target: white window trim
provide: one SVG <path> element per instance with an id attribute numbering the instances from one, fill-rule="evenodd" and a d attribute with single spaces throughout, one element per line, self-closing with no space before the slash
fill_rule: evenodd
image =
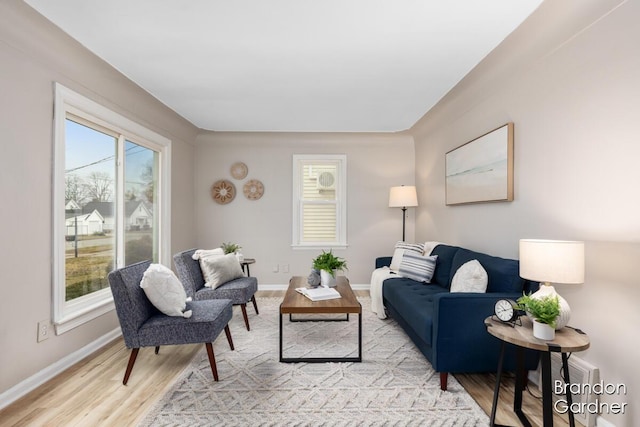
<path id="1" fill-rule="evenodd" d="M 347 242 L 347 156 L 343 154 L 293 154 L 293 165 L 292 228 L 292 249 L 297 250 L 314 249 L 312 250 L 325 249 L 346 249 L 348 245 Z M 337 163 L 338 173 L 338 180 L 336 188 L 338 189 L 337 200 L 337 232 L 338 240 L 333 243 L 316 242 L 306 243 L 301 242 L 302 230 L 302 207 L 300 199 L 301 187 L 300 177 L 302 172 L 300 169 L 300 161 L 328 162 Z"/>
<path id="2" fill-rule="evenodd" d="M 111 290 L 107 288 L 75 299 L 69 302 L 65 302 L 65 273 L 64 266 L 65 256 L 64 197 L 65 181 L 64 177 L 65 147 L 65 120 L 68 112 L 102 126 L 114 130 L 139 143 L 160 152 L 158 203 L 159 225 L 159 261 L 165 265 L 170 265 L 171 235 L 170 199 L 171 144 L 170 140 L 111 110 L 69 89 L 58 83 L 54 83 L 54 151 L 52 208 L 53 212 L 53 273 L 52 282 L 53 322 L 59 335 L 115 309 Z M 123 265 L 123 253 L 118 253 L 116 263 L 119 268 Z"/>

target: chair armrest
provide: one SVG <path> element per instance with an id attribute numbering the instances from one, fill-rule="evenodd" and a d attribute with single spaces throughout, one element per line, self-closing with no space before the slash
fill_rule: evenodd
<path id="1" fill-rule="evenodd" d="M 377 257 L 375 263 L 375 267 L 376 269 L 379 268 L 386 266 L 390 266 L 392 258 L 393 257 Z"/>

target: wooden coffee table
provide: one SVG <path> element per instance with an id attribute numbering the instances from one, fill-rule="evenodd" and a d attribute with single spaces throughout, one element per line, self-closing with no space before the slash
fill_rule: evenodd
<path id="1" fill-rule="evenodd" d="M 335 362 L 362 362 L 362 307 L 355 296 L 346 277 L 338 275 L 336 290 L 341 294 L 341 298 L 319 301 L 312 301 L 296 291 L 296 288 L 308 286 L 306 277 L 295 276 L 290 279 L 289 286 L 280 307 L 279 340 L 279 362 L 291 363 L 302 362 L 314 363 Z M 358 314 L 358 357 L 283 357 L 283 315 L 289 314 L 289 321 L 349 321 L 349 313 Z M 302 320 L 296 320 L 292 319 L 293 314 L 346 314 L 346 319 L 326 319 L 318 318 Z"/>

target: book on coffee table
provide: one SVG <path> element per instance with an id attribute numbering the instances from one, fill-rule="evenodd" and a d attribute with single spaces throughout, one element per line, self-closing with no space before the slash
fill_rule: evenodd
<path id="1" fill-rule="evenodd" d="M 332 299 L 341 298 L 340 293 L 336 289 L 332 288 L 327 288 L 323 287 L 311 288 L 301 287 L 296 289 L 296 291 L 313 301 L 318 301 Z"/>

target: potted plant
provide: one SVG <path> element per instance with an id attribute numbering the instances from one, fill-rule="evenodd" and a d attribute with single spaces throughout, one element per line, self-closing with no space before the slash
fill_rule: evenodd
<path id="1" fill-rule="evenodd" d="M 322 286 L 329 287 L 336 287 L 336 270 L 347 270 L 346 260 L 343 259 L 334 255 L 331 250 L 328 253 L 323 250 L 321 254 L 316 257 L 313 261 L 313 269 L 320 272 Z"/>
<path id="2" fill-rule="evenodd" d="M 544 340 L 553 340 L 555 337 L 555 331 L 556 321 L 560 313 L 560 304 L 557 296 L 550 295 L 534 298 L 530 295 L 524 295 L 517 300 L 521 306 L 533 319 L 533 333 L 534 337 Z"/>
<path id="3" fill-rule="evenodd" d="M 230 243 L 222 243 L 221 247 L 226 255 L 227 254 L 234 253 L 238 259 L 239 263 L 243 261 L 243 254 L 239 251 L 243 248 L 239 245 L 234 243 L 228 242 Z"/>

